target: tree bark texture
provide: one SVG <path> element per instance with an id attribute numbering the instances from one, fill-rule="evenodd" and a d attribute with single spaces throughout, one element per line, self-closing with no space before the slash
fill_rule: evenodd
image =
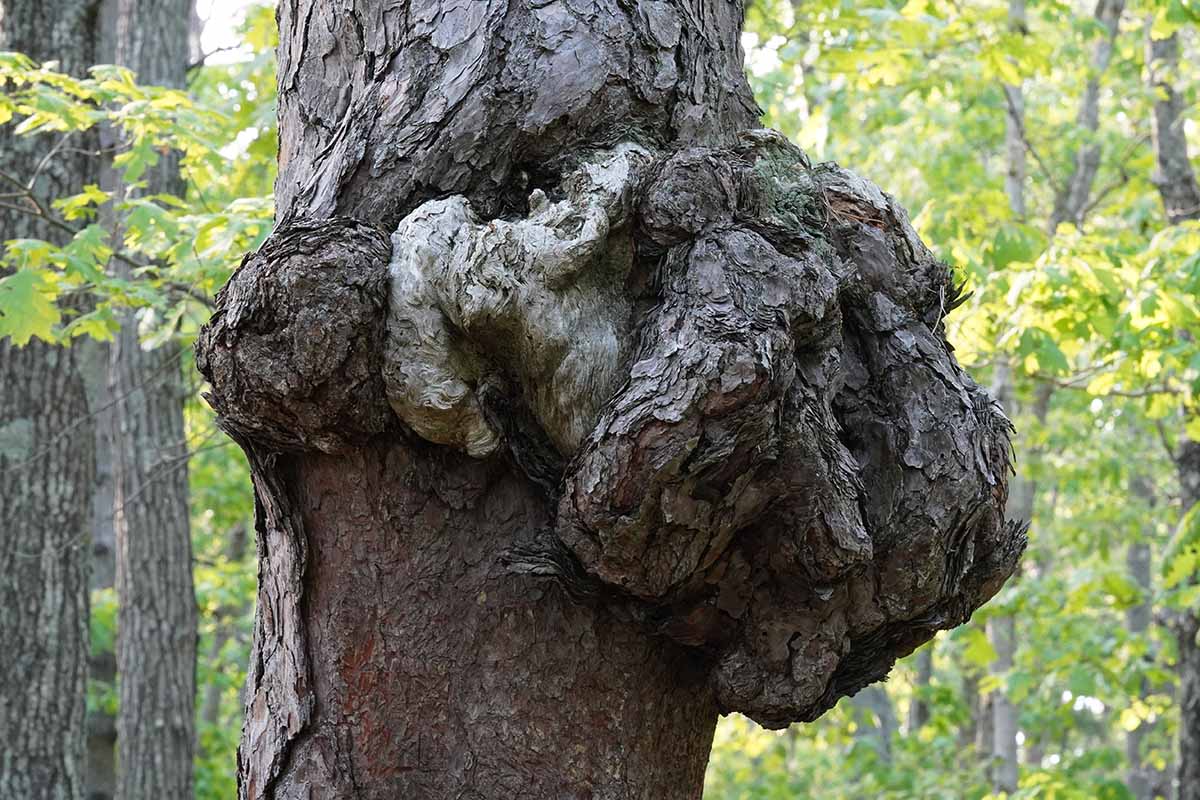
<path id="1" fill-rule="evenodd" d="M 1150 87 L 1155 94 L 1152 122 L 1152 134 L 1156 163 L 1154 181 L 1162 198 L 1166 215 L 1171 224 L 1200 218 L 1200 188 L 1191 165 L 1183 122 L 1183 100 L 1175 89 L 1174 82 L 1177 78 L 1179 46 L 1177 34 L 1164 39 L 1154 39 L 1148 31 L 1146 40 L 1145 57 Z"/>
<path id="2" fill-rule="evenodd" d="M 79 800 L 84 794 L 85 708 L 88 647 L 88 587 L 94 436 L 77 350 L 35 340 L 20 348 L 7 339 L 0 341 L 0 551 L 0 642 L 0 735 L 5 745 L 0 763 L 0 797 L 64 800 Z M 79 75 L 93 62 L 95 35 L 91 3 L 72 0 L 0 0 L 0 50 L 19 50 L 38 60 L 57 59 L 64 70 Z M 38 196 L 53 197 L 78 193 L 93 177 L 85 157 L 65 153 L 47 159 L 59 139 L 49 135 L 17 137 L 9 126 L 0 130 L 0 170 L 24 183 L 31 180 Z M 61 234 L 33 216 L 0 210 L 0 240 L 25 237 L 59 240 Z"/>
<path id="3" fill-rule="evenodd" d="M 197 622 L 192 576 L 187 474 L 188 453 L 183 422 L 184 394 L 179 346 L 171 344 L 148 350 L 140 344 L 138 315 L 132 310 L 123 313 L 120 330 L 111 346 L 110 385 L 115 400 L 113 446 L 115 483 L 116 583 L 119 607 L 117 658 L 120 703 L 117 728 L 119 774 L 116 795 L 119 800 L 191 796 L 194 741 L 195 673 Z M 117 0 L 116 62 L 133 69 L 144 84 L 183 86 L 188 61 L 188 27 L 192 0 Z M 183 194 L 176 158 L 166 155 L 146 174 L 146 191 Z M 121 277 L 132 279 L 128 265 L 114 261 L 114 269 Z"/>
<path id="4" fill-rule="evenodd" d="M 1024 545 L 1024 526 L 1004 521 L 1010 423 L 955 363 L 941 324 L 958 299 L 954 286 L 887 194 L 835 165 L 816 165 L 774 132 L 761 131 L 741 68 L 739 3 L 606 1 L 334 3 L 293 1 L 281 6 L 279 226 L 228 283 L 196 349 L 222 424 L 249 454 L 256 489 L 260 587 L 239 772 L 242 797 L 698 797 L 716 715 L 738 710 L 773 728 L 812 718 L 874 681 L 935 632 L 961 623 L 1011 575 Z"/>

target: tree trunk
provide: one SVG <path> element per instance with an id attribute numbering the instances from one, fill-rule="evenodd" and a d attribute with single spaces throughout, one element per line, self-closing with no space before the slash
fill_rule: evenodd
<path id="1" fill-rule="evenodd" d="M 187 476 L 187 447 L 184 430 L 181 350 L 175 343 L 148 350 L 140 346 L 137 313 L 126 311 L 111 350 L 110 383 L 113 395 L 117 560 L 116 577 L 119 611 L 117 662 L 119 675 L 118 760 L 120 765 L 116 797 L 122 800 L 191 796 L 195 698 L 196 610 L 192 579 Z M 117 0 L 116 61 L 134 70 L 142 83 L 183 87 L 188 60 L 189 0 Z M 146 174 L 146 192 L 183 193 L 176 159 L 166 155 Z M 120 278 L 132 279 L 128 265 L 116 261 L 113 268 Z"/>
<path id="2" fill-rule="evenodd" d="M 1126 628 L 1131 636 L 1140 638 L 1147 637 L 1153 618 L 1153 596 L 1151 539 L 1154 526 L 1147 524 L 1143 537 L 1130 543 L 1126 550 L 1126 564 L 1129 576 L 1140 592 L 1140 600 L 1126 610 Z M 1160 777 L 1152 765 L 1148 763 L 1143 748 L 1146 739 L 1157 723 L 1146 721 L 1126 733 L 1125 749 L 1128 765 L 1126 783 L 1135 800 L 1153 800 L 1155 787 Z M 1136 476 L 1131 482 L 1131 493 L 1145 501 L 1148 509 L 1153 509 L 1155 502 L 1152 484 L 1143 476 Z M 1138 698 L 1145 698 L 1151 691 L 1148 680 L 1143 679 Z"/>
<path id="3" fill-rule="evenodd" d="M 898 732 L 899 726 L 891 700 L 883 684 L 876 684 L 861 690 L 853 699 L 853 703 L 858 712 L 858 727 L 855 733 L 856 738 L 868 740 L 878 753 L 880 760 L 884 763 L 890 763 L 892 759 L 892 744 L 894 735 Z"/>
<path id="4" fill-rule="evenodd" d="M 933 674 L 933 654 L 934 644 L 932 642 L 916 652 L 915 660 L 915 672 L 913 684 L 913 695 L 907 721 L 907 735 L 915 735 L 930 719 L 929 702 L 921 695 L 929 688 Z"/>
<path id="5" fill-rule="evenodd" d="M 992 725 L 990 770 L 992 787 L 995 793 L 1015 793 L 1019 780 L 1019 766 L 1017 756 L 1017 710 L 1002 687 L 989 692 L 990 717 Z M 1027 175 L 1026 143 L 1023 90 L 1021 85 L 1004 84 L 1003 89 L 1007 102 L 1006 125 L 1006 174 L 1005 187 L 1011 213 L 1016 219 L 1023 220 L 1027 214 L 1025 186 Z M 1012 668 L 1016 647 L 1016 623 L 1011 615 L 1000 615 L 989 620 L 986 628 L 997 656 L 990 670 L 1004 679 Z M 1033 488 L 1026 479 L 1018 477 L 1008 501 L 1013 510 L 1019 508 L 1028 515 L 1032 508 Z M 1027 33 L 1026 0 L 1009 0 L 1008 23 L 1010 29 L 1019 34 Z M 1015 397 L 1012 374 L 1008 365 L 1001 365 L 996 393 L 1002 403 L 1013 408 Z"/>
<path id="6" fill-rule="evenodd" d="M 1017 747 L 1018 719 L 1018 709 L 1001 687 L 991 692 L 993 733 L 992 770 L 992 786 L 995 793 L 1007 792 L 1010 796 L 1017 791 L 1019 779 L 1019 767 Z M 1010 614 L 993 618 L 988 624 L 988 631 L 997 655 L 992 667 L 994 673 L 1005 678 L 1013 666 L 1016 647 L 1016 635 L 1015 620 Z"/>
<path id="7" fill-rule="evenodd" d="M 1009 422 L 953 361 L 941 323 L 958 296 L 895 202 L 836 165 L 814 166 L 782 137 L 760 129 L 741 66 L 739 2 L 593 0 L 576 3 L 291 0 L 280 5 L 280 225 L 232 277 L 196 347 L 222 425 L 248 453 L 256 491 L 260 585 L 239 775 L 241 797 L 698 797 L 717 714 L 738 710 L 771 727 L 810 720 L 875 680 L 937 630 L 960 624 L 1010 576 L 1024 545 L 1024 527 L 1004 521 Z"/>
<path id="8" fill-rule="evenodd" d="M 1180 715 L 1179 722 L 1177 779 L 1178 800 L 1200 800 L 1200 613 L 1193 609 L 1176 611 L 1170 615 L 1169 628 L 1175 637 L 1178 650 L 1177 667 L 1180 682 L 1178 695 Z M 1176 453 L 1176 465 L 1181 491 L 1181 506 L 1185 514 L 1200 501 L 1200 443 L 1184 438 Z"/>
<path id="9" fill-rule="evenodd" d="M 1158 41 L 1151 36 L 1147 24 L 1146 59 L 1150 86 L 1155 95 L 1152 129 L 1156 166 L 1154 181 L 1159 191 L 1168 220 L 1173 224 L 1200 219 L 1200 186 L 1192 169 L 1183 125 L 1182 102 L 1171 81 L 1178 68 L 1178 41 L 1176 35 Z M 1196 642 L 1200 627 L 1200 612 L 1179 610 L 1171 615 L 1169 626 L 1176 639 L 1178 650 L 1177 669 L 1180 679 L 1179 761 L 1176 776 L 1179 800 L 1200 800 L 1200 645 Z M 1181 505 L 1185 513 L 1200 501 L 1200 442 L 1189 439 L 1185 433 L 1181 438 L 1175 458 L 1181 489 Z"/>
<path id="10" fill-rule="evenodd" d="M 1152 135 L 1156 161 L 1154 182 L 1162 198 L 1166 215 L 1171 224 L 1200 218 L 1200 186 L 1197 182 L 1191 165 L 1183 122 L 1183 101 L 1176 91 L 1172 81 L 1178 70 L 1178 39 L 1176 33 L 1165 39 L 1154 39 L 1150 33 L 1151 26 L 1147 24 L 1146 52 L 1145 57 L 1150 86 L 1155 98 L 1152 120 Z"/>
<path id="11" fill-rule="evenodd" d="M 0 798 L 79 800 L 84 793 L 85 709 L 88 645 L 88 580 L 94 438 L 77 350 L 35 340 L 20 348 L 8 339 L 0 341 L 0 542 L 0 572 L 4 577 L 0 601 L 0 734 L 6 751 L 0 762 Z M 95 34 L 88 3 L 69 0 L 0 0 L 0 50 L 19 50 L 38 60 L 58 59 L 63 70 L 79 75 L 93 62 Z M 0 129 L 0 171 L 23 184 L 29 181 L 40 197 L 54 197 L 77 193 L 93 178 L 89 161 L 83 155 L 66 153 L 47 159 L 61 138 L 48 135 L 17 137 L 7 125 Z M 28 237 L 59 241 L 62 235 L 39 218 L 8 210 L 0 212 L 0 239 Z"/>
<path id="12" fill-rule="evenodd" d="M 1065 222 L 1081 225 L 1088 209 L 1094 180 L 1100 165 L 1101 146 L 1093 140 L 1099 128 L 1100 79 L 1107 70 L 1112 54 L 1125 4 L 1124 0 L 1097 0 L 1094 17 L 1104 31 L 1103 37 L 1094 46 L 1088 78 L 1076 123 L 1088 138 L 1075 152 L 1074 164 L 1066 182 L 1056 193 L 1054 206 L 1047 227 L 1052 237 L 1060 223 Z"/>

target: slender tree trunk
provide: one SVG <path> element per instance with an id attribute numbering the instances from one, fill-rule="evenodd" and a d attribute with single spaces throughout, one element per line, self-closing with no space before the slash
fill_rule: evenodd
<path id="1" fill-rule="evenodd" d="M 409 2 L 293 0 L 281 4 L 279 227 L 233 276 L 196 348 L 221 423 L 248 453 L 256 491 L 260 585 L 239 774 L 242 797 L 697 798 L 718 713 L 740 710 L 772 728 L 811 719 L 876 680 L 937 630 L 960 624 L 1009 577 L 1024 546 L 1024 527 L 1004 521 L 1009 422 L 953 362 L 940 320 L 957 299 L 946 272 L 913 234 L 903 211 L 875 187 L 833 165 L 816 166 L 779 136 L 760 129 L 742 69 L 740 2 Z"/>
<path id="2" fill-rule="evenodd" d="M 1176 91 L 1173 82 L 1178 69 L 1179 47 L 1177 33 L 1165 39 L 1154 39 L 1149 32 L 1151 27 L 1148 23 L 1145 55 L 1148 80 L 1155 97 L 1152 120 L 1152 134 L 1156 160 L 1154 182 L 1161 195 L 1168 220 L 1172 225 L 1187 220 L 1200 219 L 1200 188 L 1192 168 L 1183 123 L 1183 101 Z"/>
<path id="3" fill-rule="evenodd" d="M 853 697 L 853 704 L 857 710 L 859 725 L 855 734 L 856 738 L 867 740 L 877 750 L 882 763 L 891 763 L 893 738 L 898 732 L 899 726 L 894 707 L 883 684 L 875 684 L 864 689 Z"/>
<path id="4" fill-rule="evenodd" d="M 231 607 L 219 607 L 214 614 L 214 622 L 215 630 L 208 657 L 211 664 L 219 661 L 222 650 L 234 635 L 235 629 L 233 620 L 244 612 L 245 608 L 238 604 Z M 213 682 L 204 687 L 200 716 L 201 721 L 209 725 L 214 726 L 220 723 L 220 715 L 222 688 L 219 682 Z M 240 562 L 246 557 L 247 532 L 244 525 L 238 524 L 230 531 L 226 549 L 226 557 L 232 562 Z"/>
<path id="5" fill-rule="evenodd" d="M 1140 601 L 1126 609 L 1126 629 L 1133 637 L 1145 637 L 1150 629 L 1153 617 L 1152 557 L 1151 546 L 1152 526 L 1147 526 L 1142 538 L 1130 543 L 1126 550 L 1126 564 L 1129 576 L 1141 593 Z M 1128 765 L 1126 783 L 1135 800 L 1153 800 L 1155 786 L 1160 782 L 1157 772 L 1145 759 L 1144 744 L 1148 735 L 1152 733 L 1156 723 L 1144 722 L 1126 734 L 1125 748 Z M 1131 490 L 1134 495 L 1145 500 L 1147 507 L 1152 509 L 1154 505 L 1153 487 L 1144 477 L 1138 476 L 1131 483 Z M 1149 681 L 1143 680 L 1138 696 L 1143 698 L 1150 693 Z"/>
<path id="6" fill-rule="evenodd" d="M 1200 186 L 1192 169 L 1183 125 L 1182 102 L 1171 83 L 1178 68 L 1178 41 L 1176 35 L 1160 40 L 1153 39 L 1147 24 L 1146 57 L 1148 82 L 1156 98 L 1153 112 L 1152 127 L 1156 166 L 1154 181 L 1159 191 L 1167 218 L 1173 224 L 1200 219 Z M 1179 701 L 1180 706 L 1178 762 L 1176 777 L 1179 800 L 1200 800 L 1200 645 L 1196 642 L 1200 628 L 1200 613 L 1194 611 L 1177 611 L 1169 621 L 1169 626 L 1176 639 L 1178 649 Z M 1189 439 L 1182 435 L 1175 459 L 1181 488 L 1181 505 L 1185 512 L 1200 501 L 1200 443 Z"/>
<path id="7" fill-rule="evenodd" d="M 1200 800 L 1200 613 L 1193 609 L 1176 611 L 1169 616 L 1168 625 L 1175 637 L 1178 651 L 1176 668 L 1179 676 L 1179 708 L 1178 763 L 1176 777 L 1178 800 Z M 1181 505 L 1185 513 L 1200 502 L 1200 443 L 1185 438 L 1180 444 L 1176 456 L 1176 464 L 1181 490 Z"/>
<path id="8" fill-rule="evenodd" d="M 113 446 L 115 454 L 117 567 L 116 575 L 119 609 L 117 661 L 120 678 L 118 731 L 119 771 L 117 798 L 124 800 L 165 797 L 191 797 L 194 738 L 196 611 L 192 579 L 187 476 L 187 451 L 182 414 L 184 398 L 179 346 L 172 343 L 150 350 L 140 346 L 137 312 L 126 311 L 111 351 L 110 382 L 115 401 Z M 188 29 L 192 0 L 117 0 L 116 49 L 117 62 L 132 69 L 143 83 L 182 87 L 188 62 Z M 175 158 L 166 155 L 146 176 L 148 192 L 183 193 Z M 114 269 L 121 278 L 132 279 L 128 266 L 114 261 Z"/>
<path id="9" fill-rule="evenodd" d="M 0 642 L 0 736 L 5 746 L 0 762 L 0 798 L 81 800 L 84 789 L 85 700 L 88 647 L 88 586 L 94 435 L 76 349 L 33 341 L 21 348 L 8 339 L 0 341 L 0 544 Z M 0 0 L 0 50 L 19 50 L 38 60 L 59 60 L 61 69 L 79 75 L 93 62 L 95 37 L 91 3 L 72 0 Z M 9 125 L 0 129 L 0 170 L 9 177 L 31 185 L 41 198 L 77 193 L 94 177 L 87 157 L 65 153 L 46 159 L 60 138 L 49 135 L 18 138 Z M 0 239 L 28 237 L 59 241 L 62 235 L 39 219 L 12 211 L 0 211 Z"/>
<path id="10" fill-rule="evenodd" d="M 73 798 L 82 797 L 84 712 L 88 642 L 88 559 L 94 422 L 89 413 L 78 348 L 62 348 L 36 340 L 21 348 L 6 339 L 0 345 L 0 499 L 0 570 L 5 575 L 0 632 L 6 650 L 0 658 L 0 733 L 7 745 L 0 766 L 0 797 Z M 16 2 L 0 1 L 0 49 L 21 51 L 38 60 L 58 59 L 61 69 L 80 75 L 91 62 L 95 35 L 88 2 Z M 9 126 L 0 130 L 0 168 L 7 177 L 29 182 L 43 199 L 77 192 L 93 177 L 92 164 L 79 153 L 46 159 L 52 149 L 67 143 L 54 136 L 16 137 Z M 29 215 L 0 211 L 0 239 L 24 237 L 60 240 L 60 232 Z"/>
<path id="11" fill-rule="evenodd" d="M 992 784 L 994 792 L 1013 794 L 1017 790 L 1019 778 L 1019 765 L 1017 748 L 1018 710 L 1002 687 L 991 692 L 993 734 L 992 767 Z M 1016 647 L 1016 628 L 1014 619 L 1010 614 L 992 618 L 988 624 L 988 632 L 997 655 L 992 667 L 992 672 L 1005 678 L 1013 666 Z"/>
<path id="12" fill-rule="evenodd" d="M 991 781 L 994 792 L 1014 793 L 1018 787 L 1019 769 L 1017 754 L 1017 710 L 1003 688 L 997 688 L 989 694 L 992 729 L 991 742 Z M 1028 215 L 1025 189 L 1027 170 L 1023 89 L 1020 85 L 1004 84 L 1003 89 L 1007 99 L 1006 130 L 1006 160 L 1007 166 L 1005 186 L 1011 212 L 1016 219 L 1023 219 Z M 1005 678 L 1013 666 L 1016 647 L 1015 621 L 1011 615 L 998 615 L 987 622 L 987 631 L 997 656 L 990 671 Z M 1008 501 L 1010 511 L 1020 509 L 1028 520 L 1033 501 L 1033 486 L 1019 476 L 1014 483 Z M 1026 0 L 1009 0 L 1008 23 L 1011 30 L 1024 34 L 1027 30 Z M 1011 409 L 1015 407 L 1014 379 L 1008 367 L 1002 366 L 1003 373 L 997 383 L 997 394 L 1002 404 Z"/>
<path id="13" fill-rule="evenodd" d="M 913 686 L 913 697 L 909 710 L 907 722 L 907 735 L 915 735 L 925 724 L 929 723 L 930 714 L 928 701 L 921 695 L 930 685 L 933 674 L 933 650 L 936 643 L 932 642 L 916 652 L 914 661 L 915 671 Z"/>
<path id="14" fill-rule="evenodd" d="M 1047 227 L 1052 236 L 1060 223 L 1065 222 L 1081 225 L 1088 208 L 1093 184 L 1100 165 L 1102 147 L 1093 140 L 1099 128 L 1100 92 L 1101 80 L 1109 65 L 1125 4 L 1124 0 L 1097 0 L 1094 15 L 1097 22 L 1102 26 L 1104 33 L 1094 46 L 1087 82 L 1076 123 L 1087 139 L 1076 151 L 1072 170 L 1063 186 L 1056 194 L 1055 203 Z"/>

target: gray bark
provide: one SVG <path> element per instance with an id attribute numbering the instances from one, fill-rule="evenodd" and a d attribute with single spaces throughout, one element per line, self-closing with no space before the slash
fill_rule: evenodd
<path id="1" fill-rule="evenodd" d="M 1200 220 L 1200 186 L 1191 167 L 1188 145 L 1183 128 L 1182 101 L 1172 85 L 1178 66 L 1178 41 L 1176 36 L 1156 41 L 1148 33 L 1146 45 L 1147 74 L 1151 89 L 1156 93 L 1152 122 L 1153 141 L 1156 163 L 1154 181 L 1159 191 L 1167 218 L 1173 224 L 1191 220 Z M 1171 614 L 1167 624 L 1176 640 L 1178 650 L 1177 669 L 1180 678 L 1179 695 L 1180 711 L 1176 781 L 1179 800 L 1200 800 L 1200 641 L 1200 612 L 1184 610 Z M 1174 456 L 1181 489 L 1181 505 L 1185 512 L 1200 501 L 1200 442 L 1190 440 L 1184 435 Z"/>
<path id="2" fill-rule="evenodd" d="M 126 311 L 111 350 L 110 383 L 114 398 L 115 527 L 117 547 L 116 581 L 119 607 L 117 662 L 119 675 L 118 762 L 120 766 L 116 796 L 121 800 L 191 796 L 194 737 L 196 611 L 192 580 L 187 477 L 187 453 L 182 414 L 184 398 L 179 347 L 171 343 L 152 350 L 140 346 L 137 313 Z M 189 0 L 117 0 L 116 61 L 134 70 L 143 83 L 182 87 L 188 62 Z M 147 191 L 183 194 L 175 158 L 166 156 L 146 174 Z M 119 277 L 133 278 L 128 266 L 118 260 L 113 267 Z"/>
<path id="3" fill-rule="evenodd" d="M 1176 783 L 1178 800 L 1200 800 L 1200 613 L 1193 609 L 1174 612 L 1169 616 L 1168 626 L 1175 637 L 1178 651 L 1176 667 L 1179 677 L 1179 723 Z M 1185 513 L 1200 502 L 1200 442 L 1185 439 L 1180 443 L 1176 456 L 1176 465 L 1181 491 L 1181 506 Z"/>
<path id="4" fill-rule="evenodd" d="M 33 800 L 81 800 L 84 790 L 85 699 L 88 649 L 88 585 L 94 438 L 78 351 L 34 340 L 22 348 L 0 340 L 0 544 L 0 695 L 0 737 L 4 742 L 4 756 L 0 760 L 0 796 Z M 19 50 L 38 60 L 59 59 L 61 69 L 79 75 L 93 62 L 95 34 L 89 3 L 72 0 L 0 0 L 0 50 Z M 46 158 L 59 139 L 53 136 L 16 137 L 9 125 L 0 129 L 0 167 L 6 175 L 32 184 L 39 196 L 54 197 L 78 192 L 93 178 L 90 162 L 75 153 Z M 0 210 L 0 239 L 24 237 L 61 241 L 61 234 L 40 219 L 16 211 Z"/>
<path id="5" fill-rule="evenodd" d="M 740 710 L 772 728 L 812 718 L 876 680 L 937 630 L 960 624 L 1011 575 L 1024 544 L 1023 526 L 1005 521 L 1009 422 L 954 362 L 942 325 L 958 294 L 896 204 L 876 187 L 833 165 L 817 166 L 775 134 L 759 130 L 741 67 L 739 3 L 594 1 L 588 12 L 572 3 L 352 3 L 295 0 L 281 6 L 279 228 L 230 280 L 196 348 L 221 423 L 249 454 L 259 508 L 260 595 L 239 772 L 243 798 L 365 796 L 698 797 L 717 713 Z"/>
<path id="6" fill-rule="evenodd" d="M 1006 121 L 1005 144 L 1006 160 L 1005 188 L 1009 201 L 1010 210 L 1017 219 L 1024 219 L 1026 215 L 1025 185 L 1027 177 L 1027 168 L 1024 114 L 1025 105 L 1022 87 L 1018 85 L 1004 84 L 1002 88 L 1006 96 Z M 1027 32 L 1026 0 L 1009 0 L 1008 25 L 1013 31 L 1023 34 Z"/>
<path id="7" fill-rule="evenodd" d="M 914 661 L 915 671 L 913 686 L 913 697 L 909 710 L 907 721 L 907 734 L 913 735 L 929 722 L 930 716 L 929 704 L 920 694 L 930 686 L 933 674 L 933 655 L 934 643 L 931 642 L 916 653 Z"/>
<path id="8" fill-rule="evenodd" d="M 1148 31 L 1145 55 L 1149 85 L 1155 93 L 1152 121 L 1152 133 L 1156 164 L 1153 180 L 1160 193 L 1168 220 L 1172 225 L 1187 220 L 1200 219 L 1200 188 L 1191 165 L 1183 122 L 1183 100 L 1175 90 L 1174 83 L 1177 78 L 1179 47 L 1177 34 L 1161 40 L 1152 39 Z"/>
<path id="9" fill-rule="evenodd" d="M 899 726 L 893 705 L 884 684 L 876 684 L 865 688 L 853 697 L 852 701 L 857 713 L 858 728 L 855 733 L 856 739 L 867 740 L 876 750 L 882 762 L 890 763 L 892 759 L 892 740 L 899 730 Z"/>
<path id="10" fill-rule="evenodd" d="M 1101 80 L 1109 65 L 1125 4 L 1124 0 L 1097 0 L 1094 16 L 1105 32 L 1094 46 L 1088 78 L 1075 125 L 1088 137 L 1075 152 L 1072 169 L 1064 185 L 1056 194 L 1054 206 L 1047 227 L 1052 236 L 1059 224 L 1065 222 L 1081 225 L 1089 205 L 1093 184 L 1101 162 L 1101 146 L 1093 140 L 1099 128 L 1099 113 Z"/>
<path id="11" fill-rule="evenodd" d="M 990 744 L 990 772 L 993 792 L 1015 793 L 1019 779 L 1019 766 L 1017 758 L 1017 710 L 1002 687 L 997 688 L 988 696 L 988 714 L 991 723 Z M 1006 130 L 1006 176 L 1005 187 L 1011 213 L 1018 219 L 1026 218 L 1027 208 L 1025 188 L 1027 169 L 1023 88 L 1018 85 L 1004 84 L 1003 89 L 1007 97 Z M 1010 614 L 993 617 L 987 624 L 987 632 L 997 655 L 990 671 L 1004 677 L 1012 669 L 1016 645 L 1015 621 Z M 1019 476 L 1013 482 L 1013 492 L 1008 499 L 1009 508 L 1025 511 L 1027 521 L 1032 507 L 1032 487 Z M 1008 23 L 1011 29 L 1022 34 L 1027 31 L 1027 14 L 1025 0 L 1009 0 Z M 996 394 L 1002 403 L 1012 407 L 1014 403 L 1013 379 L 1009 367 L 1001 364 Z"/>
<path id="12" fill-rule="evenodd" d="M 992 767 L 992 788 L 995 793 L 1006 792 L 1011 795 L 1017 791 L 1019 780 L 1019 765 L 1017 748 L 1018 710 L 1003 688 L 998 688 L 991 693 L 993 734 Z M 1015 620 L 1010 614 L 993 618 L 988 624 L 988 632 L 997 655 L 991 669 L 995 674 L 1005 677 L 1013 667 L 1016 648 L 1016 631 Z"/>
<path id="13" fill-rule="evenodd" d="M 1141 593 L 1140 601 L 1126 609 L 1126 629 L 1134 637 L 1145 637 L 1153 621 L 1152 554 L 1150 540 L 1153 526 L 1147 525 L 1142 538 L 1130 543 L 1126 550 L 1126 564 L 1129 576 Z M 1156 722 L 1144 722 L 1126 734 L 1125 749 L 1128 766 L 1126 776 L 1126 783 L 1135 800 L 1153 800 L 1163 777 L 1146 759 L 1144 744 L 1156 726 Z M 1153 486 L 1146 478 L 1140 476 L 1131 481 L 1130 491 L 1145 502 L 1150 509 L 1155 505 Z M 1144 698 L 1152 692 L 1149 682 L 1143 679 L 1138 696 Z"/>

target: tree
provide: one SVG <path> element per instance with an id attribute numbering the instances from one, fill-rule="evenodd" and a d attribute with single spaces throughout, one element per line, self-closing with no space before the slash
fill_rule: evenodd
<path id="1" fill-rule="evenodd" d="M 139 314 L 132 308 L 123 311 L 111 353 L 110 384 L 115 401 L 113 441 L 116 492 L 117 590 L 119 613 L 117 648 L 119 687 L 117 799 L 192 796 L 197 618 L 192 577 L 187 474 L 188 449 L 184 433 L 181 347 L 172 339 L 157 347 L 142 346 Z M 156 86 L 183 87 L 187 70 L 191 0 L 118 0 L 116 24 L 116 52 L 118 63 L 135 71 L 141 80 Z M 146 193 L 183 195 L 177 157 L 168 154 L 150 166 L 144 177 Z M 133 280 L 132 265 L 117 258 L 112 264 L 119 279 Z M 123 199 L 138 192 L 119 185 L 117 195 Z"/>
<path id="2" fill-rule="evenodd" d="M 5 741 L 5 755 L 0 761 L 0 796 L 76 800 L 83 797 L 85 696 L 88 648 L 88 587 L 94 433 L 76 349 L 30 338 L 10 316 L 0 316 L 0 497 L 0 570 L 4 576 L 0 599 L 0 639 L 5 643 L 0 659 L 0 729 Z M 30 190 L 57 196 L 77 193 L 94 175 L 86 158 L 65 145 L 65 137 L 48 134 L 21 138 L 7 128 L 0 131 L 0 152 L 4 189 L 0 189 L 0 229 L 5 239 L 62 241 L 62 232 L 30 212 Z M 41 58 L 60 58 L 63 70 L 78 74 L 94 61 L 95 21 L 88 2 L 65 0 L 30 3 L 0 0 L 0 51 L 19 49 Z M 40 302 L 37 273 L 1 273 L 0 293 L 20 296 L 31 314 L 56 319 L 62 312 L 54 303 Z"/>
<path id="3" fill-rule="evenodd" d="M 962 622 L 1010 576 L 1025 542 L 1022 526 L 1004 521 L 1009 425 L 994 403 L 955 365 L 942 323 L 959 298 L 949 272 L 916 238 L 902 209 L 873 185 L 834 165 L 813 166 L 780 136 L 761 130 L 741 67 L 739 3 L 602 2 L 587 14 L 568 4 L 470 3 L 434 11 L 412 4 L 302 2 L 281 6 L 279 227 L 228 283 L 196 349 L 222 424 L 248 454 L 257 497 L 260 574 L 255 640 L 239 769 L 242 795 L 477 796 L 698 796 L 717 713 L 741 710 L 768 727 L 811 719 L 873 681 L 935 632 Z"/>
<path id="4" fill-rule="evenodd" d="M 1152 125 L 1155 165 L 1154 182 L 1159 191 L 1168 221 L 1173 225 L 1200 219 L 1200 186 L 1191 167 L 1187 141 L 1182 125 L 1182 104 L 1171 81 L 1178 67 L 1178 39 L 1175 33 L 1163 38 L 1156 38 L 1153 28 L 1148 26 L 1145 58 L 1149 85 L 1155 96 Z M 1180 683 L 1178 700 L 1180 709 L 1178 764 L 1176 778 L 1179 800 L 1200 800 L 1200 616 L 1194 608 L 1185 608 L 1168 613 L 1168 626 L 1176 639 L 1177 651 L 1176 660 Z M 1177 536 L 1181 542 L 1197 542 L 1186 523 L 1195 517 L 1195 510 L 1200 502 L 1200 441 L 1189 435 L 1190 425 L 1176 446 L 1173 456 L 1178 474 L 1185 525 Z M 1183 337 L 1190 339 L 1191 333 L 1184 331 Z"/>

